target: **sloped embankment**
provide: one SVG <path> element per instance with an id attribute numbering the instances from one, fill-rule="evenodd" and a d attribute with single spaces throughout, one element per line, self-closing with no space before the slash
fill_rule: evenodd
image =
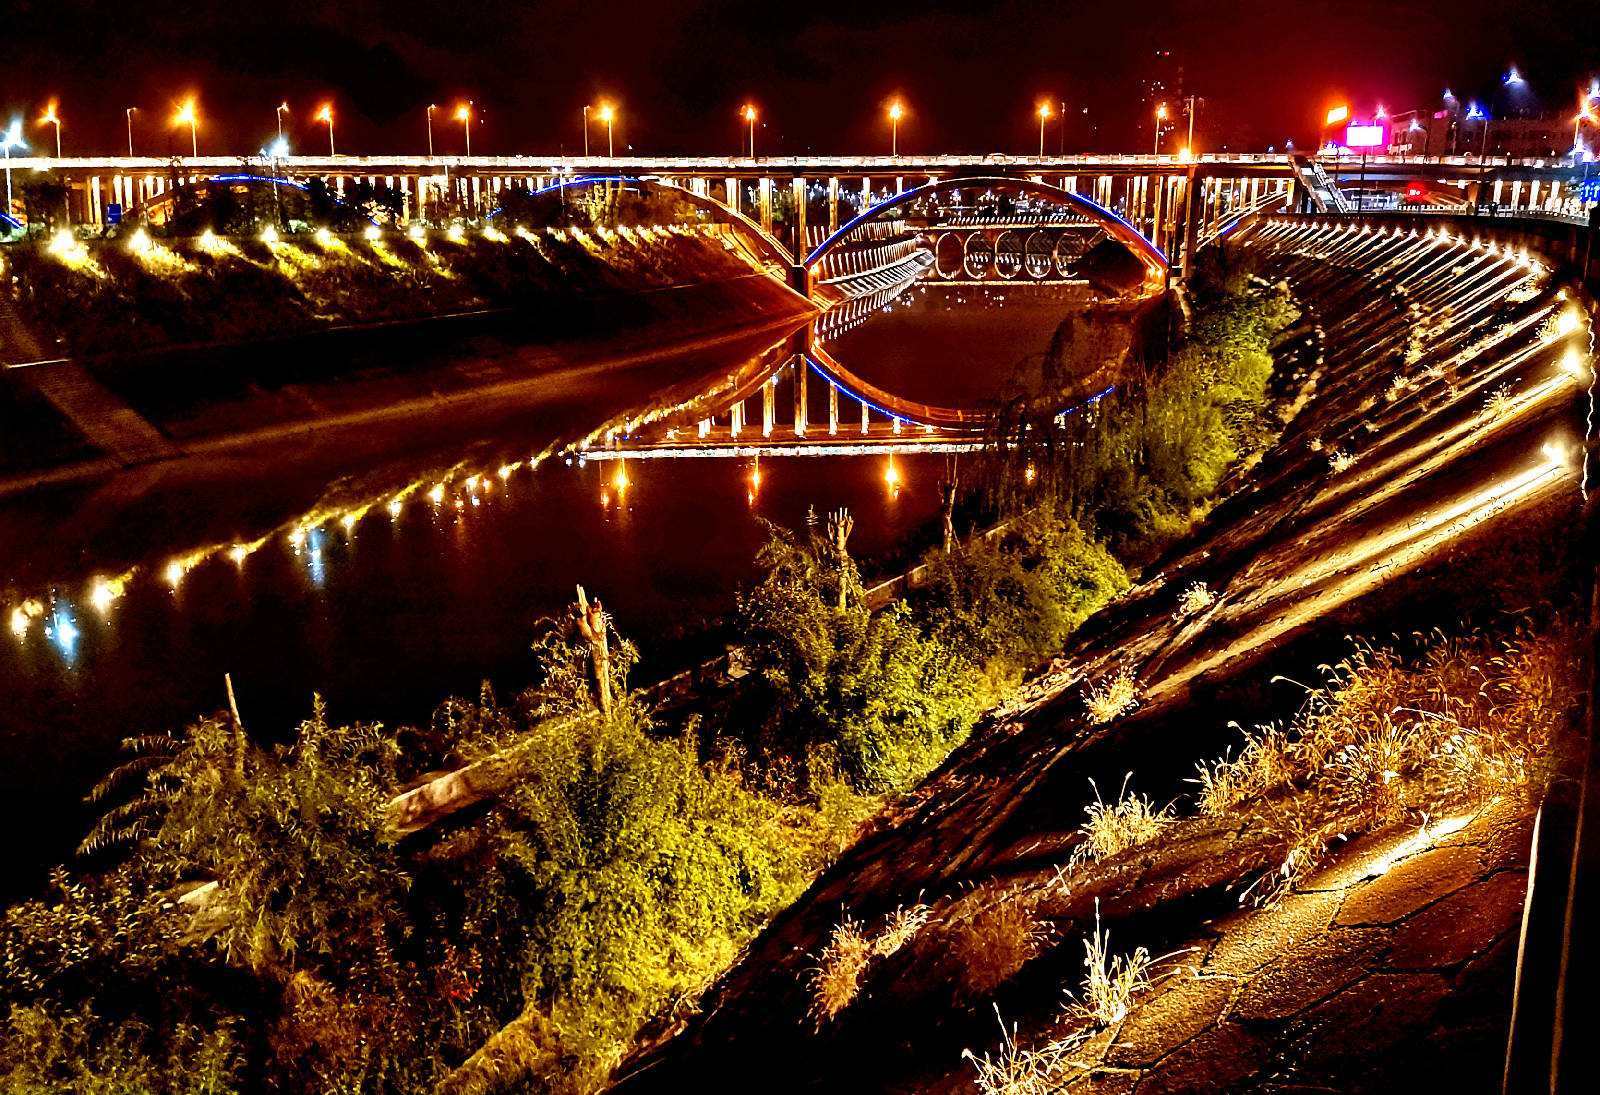
<path id="1" fill-rule="evenodd" d="M 1445 688 L 1439 642 L 1409 687 L 1441 709 L 1394 720 L 1388 703 L 1354 752 L 1336 737 L 1317 752 L 1309 715 L 1262 755 L 1288 758 L 1262 790 L 1208 812 L 1194 807 L 1196 766 L 1240 744 L 1236 727 L 1294 718 L 1319 667 L 1351 653 L 1350 635 L 1389 637 L 1497 619 L 1496 612 L 1571 599 L 1561 548 L 1578 518 L 1577 408 L 1587 375 L 1587 316 L 1536 262 L 1445 235 L 1416 236 L 1291 218 L 1257 225 L 1244 244 L 1269 280 L 1287 279 L 1322 334 L 1323 357 L 1301 373 L 1282 436 L 1235 494 L 1145 582 L 1087 624 L 1065 657 L 977 730 L 943 768 L 774 922 L 672 1037 L 624 1067 L 623 1091 L 665 1091 L 738 1077 L 768 1089 L 971 1090 L 979 1077 L 964 1048 L 1000 1067 L 992 1090 L 1388 1090 L 1409 1077 L 1476 1090 L 1498 1083 L 1537 776 L 1572 707 L 1561 695 L 1564 644 L 1545 635 L 1480 646 L 1461 665 L 1532 665 L 1509 687 L 1550 693 L 1522 705 L 1518 742 L 1498 753 L 1501 784 L 1456 780 L 1446 733 L 1419 757 L 1420 726 L 1475 711 L 1488 684 Z M 1135 789 L 1188 815 L 1135 847 L 1084 854 L 1084 811 L 1132 770 Z M 1111 982 L 1145 949 L 1156 988 L 1119 994 L 1106 981 L 1098 1017 L 1082 1010 L 1086 943 Z M 819 1003 L 818 969 L 848 966 L 842 990 Z M 1381 756 L 1383 726 L 1397 733 L 1393 768 Z M 1334 719 L 1350 688 L 1319 700 Z"/>

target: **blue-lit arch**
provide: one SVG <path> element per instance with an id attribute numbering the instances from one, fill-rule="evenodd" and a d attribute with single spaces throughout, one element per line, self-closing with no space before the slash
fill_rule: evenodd
<path id="1" fill-rule="evenodd" d="M 1079 212 L 1098 224 L 1136 255 L 1153 277 L 1164 278 L 1169 264 L 1167 256 L 1136 228 L 1120 216 L 1085 196 L 1048 184 L 1031 180 L 989 176 L 985 177 L 959 177 L 939 180 L 906 190 L 863 212 L 841 227 L 816 247 L 803 261 L 810 267 L 846 239 L 857 227 L 880 216 L 884 211 L 939 191 L 989 186 L 1010 190 L 1020 190 Z"/>

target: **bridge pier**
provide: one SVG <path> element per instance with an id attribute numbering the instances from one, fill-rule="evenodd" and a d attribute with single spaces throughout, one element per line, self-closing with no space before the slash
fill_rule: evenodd
<path id="1" fill-rule="evenodd" d="M 763 231 L 771 236 L 773 230 L 772 207 L 772 179 L 763 176 L 759 181 L 758 190 L 759 222 Z"/>
<path id="2" fill-rule="evenodd" d="M 839 178 L 835 176 L 829 178 L 829 232 L 830 236 L 838 231 L 839 225 L 838 209 L 839 205 Z"/>
<path id="3" fill-rule="evenodd" d="M 792 358 L 794 407 L 794 429 L 797 437 L 804 438 L 807 432 L 808 420 L 807 392 L 806 387 L 808 369 L 803 355 Z"/>
<path id="4" fill-rule="evenodd" d="M 830 381 L 829 400 L 829 436 L 837 435 L 839 426 L 839 395 L 837 383 Z"/>
<path id="5" fill-rule="evenodd" d="M 763 418 L 762 427 L 763 437 L 770 438 L 773 431 L 775 419 L 776 387 L 776 375 L 770 381 L 762 385 Z"/>
<path id="6" fill-rule="evenodd" d="M 795 234 L 793 253 L 797 259 L 803 260 L 810 249 L 807 238 L 807 208 L 808 198 L 807 181 L 804 177 L 796 176 L 791 180 L 791 189 L 795 210 L 794 216 Z"/>

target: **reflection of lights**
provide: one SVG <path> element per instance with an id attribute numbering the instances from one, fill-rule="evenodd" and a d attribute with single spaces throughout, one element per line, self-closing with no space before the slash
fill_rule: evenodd
<path id="1" fill-rule="evenodd" d="M 613 485 L 619 494 L 631 485 L 626 470 L 625 463 L 619 461 L 617 470 L 613 479 Z"/>
<path id="2" fill-rule="evenodd" d="M 391 518 L 396 518 L 400 513 L 404 504 L 401 499 L 395 498 L 388 503 L 386 507 Z"/>
<path id="3" fill-rule="evenodd" d="M 1025 482 L 1031 484 L 1036 479 L 1036 471 L 1034 465 L 1030 464 L 1025 468 L 1024 475 Z"/>
<path id="4" fill-rule="evenodd" d="M 1576 348 L 1568 350 L 1561 362 L 1562 369 L 1580 381 L 1587 378 L 1587 369 Z"/>
<path id="5" fill-rule="evenodd" d="M 375 242 L 381 238 L 381 230 L 375 225 L 371 225 L 365 231 L 365 238 L 370 241 Z"/>
<path id="6" fill-rule="evenodd" d="M 13 610 L 10 619 L 11 630 L 19 638 L 24 636 L 31 620 L 39 617 L 43 614 L 44 608 L 43 603 L 37 599 L 29 599 Z"/>
<path id="7" fill-rule="evenodd" d="M 466 480 L 464 484 L 465 488 L 470 492 L 475 491 L 479 483 L 479 477 L 475 475 Z"/>
<path id="8" fill-rule="evenodd" d="M 461 226 L 457 225 L 451 225 L 447 230 L 446 234 L 449 239 L 454 242 L 461 242 L 464 238 L 464 231 Z"/>
<path id="9" fill-rule="evenodd" d="M 1579 318 L 1574 311 L 1569 310 L 1562 313 L 1557 322 L 1557 337 L 1565 336 L 1575 330 L 1579 324 Z"/>
<path id="10" fill-rule="evenodd" d="M 45 633 L 67 659 L 71 660 L 75 656 L 77 642 L 81 634 L 72 615 L 70 607 L 66 602 L 57 602 L 52 613 L 51 622 L 46 626 Z"/>
<path id="11" fill-rule="evenodd" d="M 166 568 L 165 575 L 166 579 L 170 585 L 176 588 L 181 582 L 186 573 L 186 569 L 180 562 L 174 561 Z"/>
<path id="12" fill-rule="evenodd" d="M 507 480 L 519 465 L 516 463 L 502 465 L 498 470 L 498 475 L 502 481 Z"/>
<path id="13" fill-rule="evenodd" d="M 326 581 L 325 561 L 322 548 L 324 534 L 321 528 L 312 529 L 308 536 L 308 571 L 314 586 L 320 589 Z"/>
<path id="14" fill-rule="evenodd" d="M 268 225 L 261 233 L 260 237 L 262 241 L 270 244 L 278 242 L 279 235 L 275 227 Z"/>
<path id="15" fill-rule="evenodd" d="M 352 513 L 344 515 L 341 519 L 341 523 L 347 531 L 351 530 L 354 526 L 356 522 L 356 515 Z"/>
<path id="16" fill-rule="evenodd" d="M 126 578 L 116 579 L 96 578 L 91 587 L 90 601 L 97 610 L 103 613 L 123 594 Z"/>
<path id="17" fill-rule="evenodd" d="M 436 484 L 428 493 L 429 500 L 436 504 L 443 500 L 444 492 L 444 488 L 443 484 Z"/>
<path id="18" fill-rule="evenodd" d="M 901 477 L 898 469 L 894 462 L 892 452 L 889 456 L 884 480 L 894 493 L 898 494 L 901 484 Z"/>
<path id="19" fill-rule="evenodd" d="M 418 225 L 412 225 L 407 229 L 407 234 L 410 239 L 419 244 L 423 243 L 425 238 L 424 230 Z"/>
<path id="20" fill-rule="evenodd" d="M 298 549 L 304 542 L 306 538 L 306 530 L 302 527 L 298 527 L 289 534 L 290 543 Z"/>
<path id="21" fill-rule="evenodd" d="M 241 564 L 249 555 L 249 549 L 247 545 L 241 544 L 236 544 L 229 549 L 228 554 L 231 559 L 237 564 Z"/>

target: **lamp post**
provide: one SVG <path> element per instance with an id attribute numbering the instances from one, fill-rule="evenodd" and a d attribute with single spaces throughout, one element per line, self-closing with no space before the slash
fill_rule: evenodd
<path id="1" fill-rule="evenodd" d="M 1037 112 L 1040 121 L 1039 140 L 1039 156 L 1042 161 L 1044 155 L 1045 124 L 1051 113 L 1050 103 L 1046 102 L 1039 105 Z"/>
<path id="2" fill-rule="evenodd" d="M 132 114 L 138 109 L 135 107 L 129 107 L 125 110 L 127 121 L 128 155 L 130 159 L 134 157 L 134 148 L 132 124 Z"/>
<path id="3" fill-rule="evenodd" d="M 4 148 L 6 163 L 6 206 L 4 211 L 7 218 L 11 217 L 13 208 L 11 174 L 11 148 L 22 146 L 21 125 L 20 121 L 14 121 L 0 140 L 0 148 Z"/>
<path id="4" fill-rule="evenodd" d="M 589 131 L 587 121 L 590 106 L 586 104 L 582 109 L 583 123 L 583 133 L 584 155 L 586 160 L 589 156 Z"/>
<path id="5" fill-rule="evenodd" d="M 892 152 L 892 158 L 898 158 L 897 143 L 897 133 L 898 121 L 903 114 L 903 110 L 900 103 L 896 100 L 889 108 L 889 116 L 891 120 Z"/>
<path id="6" fill-rule="evenodd" d="M 466 104 L 459 106 L 456 113 L 456 119 L 463 122 L 467 157 L 471 157 L 470 136 L 470 130 L 472 114 L 472 101 L 469 100 Z"/>
<path id="7" fill-rule="evenodd" d="M 599 112 L 600 119 L 606 123 L 608 132 L 608 158 L 614 158 L 614 123 L 615 113 L 610 105 L 602 105 Z"/>
<path id="8" fill-rule="evenodd" d="M 743 117 L 747 121 L 749 129 L 749 136 L 750 158 L 755 160 L 754 127 L 754 123 L 757 117 L 755 109 L 752 105 L 746 105 L 743 110 Z"/>
<path id="9" fill-rule="evenodd" d="M 432 117 L 433 113 L 436 109 L 436 104 L 429 104 L 425 111 L 428 148 L 428 155 L 430 159 L 434 157 L 434 146 L 432 128 Z"/>
<path id="10" fill-rule="evenodd" d="M 197 158 L 197 123 L 194 100 L 190 99 L 181 106 L 175 120 L 176 125 L 188 125 L 191 131 L 192 158 Z"/>
<path id="11" fill-rule="evenodd" d="M 327 123 L 330 145 L 330 158 L 336 155 L 334 140 L 334 120 L 331 105 L 324 105 L 314 119 Z"/>
<path id="12" fill-rule="evenodd" d="M 1579 138 L 1581 124 L 1586 120 L 1593 125 L 1600 126 L 1600 119 L 1588 107 L 1587 103 L 1581 103 L 1579 112 L 1574 118 L 1574 132 L 1572 149 L 1573 161 L 1573 168 L 1577 167 L 1580 161 L 1580 151 Z"/>
<path id="13" fill-rule="evenodd" d="M 1162 104 L 1157 107 L 1156 114 L 1154 147 L 1153 154 L 1158 157 L 1159 155 L 1159 144 L 1161 133 L 1162 124 L 1165 120 L 1167 116 L 1165 104 Z"/>
<path id="14" fill-rule="evenodd" d="M 56 159 L 61 159 L 61 123 L 56 111 L 56 102 L 51 102 L 47 107 L 45 114 L 39 121 L 39 125 L 53 125 L 55 131 Z"/>
<path id="15" fill-rule="evenodd" d="M 286 102 L 283 102 L 275 111 L 278 133 L 278 138 L 281 142 L 284 138 L 283 125 L 283 119 L 284 115 L 289 109 Z"/>

